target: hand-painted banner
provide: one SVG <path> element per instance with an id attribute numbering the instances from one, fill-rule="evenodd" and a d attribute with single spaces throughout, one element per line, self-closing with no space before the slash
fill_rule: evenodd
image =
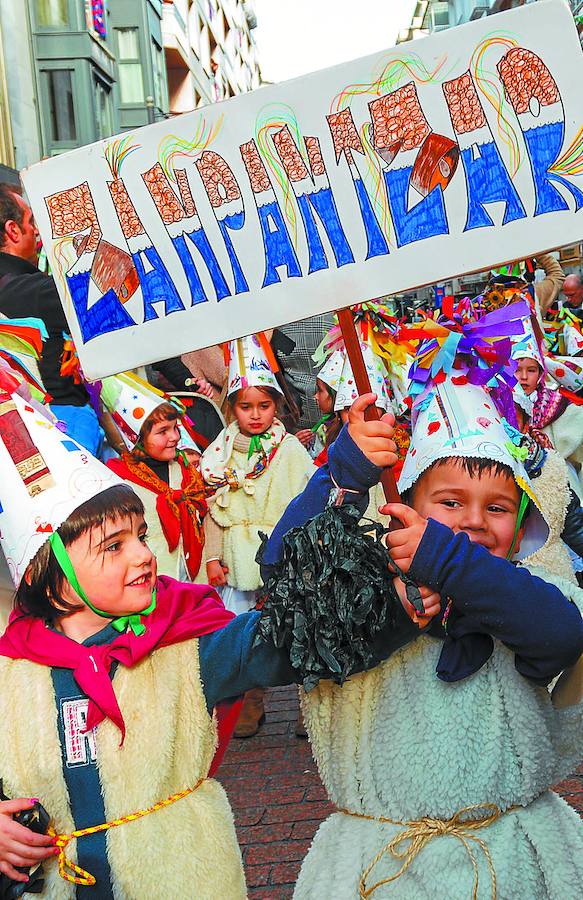
<path id="1" fill-rule="evenodd" d="M 517 259 L 583 238 L 583 57 L 570 12 L 561 0 L 546 0 L 277 86 L 269 87 L 48 160 L 29 169 L 23 176 L 85 373 L 91 379 L 325 311 Z"/>

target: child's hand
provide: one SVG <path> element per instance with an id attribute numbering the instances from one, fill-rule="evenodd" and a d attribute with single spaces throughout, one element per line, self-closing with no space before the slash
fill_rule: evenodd
<path id="1" fill-rule="evenodd" d="M 387 533 L 384 539 L 393 560 L 404 573 L 408 572 L 427 526 L 427 520 L 410 507 L 400 503 L 389 503 L 379 508 L 379 512 L 384 515 L 388 515 L 397 519 L 403 524 L 404 528 Z"/>
<path id="2" fill-rule="evenodd" d="M 213 397 L 213 387 L 206 379 L 202 378 L 198 378 L 195 386 L 196 388 L 196 392 L 205 396 L 212 400 Z"/>
<path id="3" fill-rule="evenodd" d="M 352 405 L 349 412 L 348 429 L 350 436 L 369 461 L 381 468 L 392 466 L 397 462 L 396 446 L 393 438 L 395 418 L 392 413 L 385 413 L 380 420 L 365 421 L 364 415 L 367 408 L 375 403 L 377 396 L 372 393 L 359 396 Z"/>
<path id="4" fill-rule="evenodd" d="M 34 832 L 12 819 L 12 815 L 31 808 L 35 804 L 34 800 L 21 798 L 7 801 L 0 801 L 0 872 L 15 881 L 24 882 L 28 881 L 28 875 L 18 871 L 15 867 L 31 867 L 56 854 L 54 838 L 49 835 L 41 835 Z"/>
<path id="5" fill-rule="evenodd" d="M 210 585 L 216 587 L 221 586 L 225 586 L 227 582 L 228 567 L 224 566 L 220 561 L 215 559 L 216 560 L 211 560 L 206 563 L 207 578 Z"/>
<path id="6" fill-rule="evenodd" d="M 307 447 L 314 439 L 314 435 L 311 429 L 303 429 L 295 433 L 295 437 L 301 442 L 303 446 Z"/>
<path id="7" fill-rule="evenodd" d="M 440 612 L 441 608 L 441 596 L 430 588 L 421 585 L 419 589 L 423 603 L 425 615 L 419 616 L 407 598 L 405 585 L 400 577 L 396 577 L 393 582 L 405 611 L 414 623 L 421 629 L 427 626 L 432 618 Z"/>

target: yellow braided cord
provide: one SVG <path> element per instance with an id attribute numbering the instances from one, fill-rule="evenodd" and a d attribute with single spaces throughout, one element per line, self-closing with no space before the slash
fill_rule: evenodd
<path id="1" fill-rule="evenodd" d="M 399 826 L 404 829 L 381 848 L 368 865 L 362 874 L 359 886 L 359 900 L 368 900 L 380 887 L 396 880 L 403 875 L 426 845 L 435 838 L 446 836 L 454 837 L 461 842 L 471 863 L 473 872 L 472 900 L 477 900 L 478 884 L 478 864 L 476 856 L 476 848 L 480 849 L 485 857 L 490 875 L 492 900 L 496 900 L 497 892 L 496 876 L 492 859 L 487 844 L 483 840 L 472 833 L 488 826 L 499 819 L 504 813 L 496 804 L 486 803 L 463 808 L 450 818 L 445 820 L 427 817 L 418 820 L 401 822 L 384 817 L 377 817 L 354 812 L 341 808 L 340 812 L 358 818 Z M 389 854 L 403 863 L 397 873 L 368 886 L 367 882 L 373 870 L 385 854 Z M 472 817 L 470 814 L 480 812 L 483 814 Z M 511 811 L 517 807 L 512 807 L 505 812 Z"/>
<path id="2" fill-rule="evenodd" d="M 149 808 L 132 813 L 120 818 L 101 824 L 77 830 L 69 834 L 57 834 L 51 827 L 48 833 L 56 837 L 55 845 L 59 850 L 58 864 L 60 877 L 71 883 L 87 886 L 95 886 L 96 880 L 94 876 L 68 859 L 64 850 L 71 840 L 104 831 L 135 821 L 170 805 L 196 791 L 205 779 L 201 777 L 194 787 L 186 789 L 158 802 Z"/>

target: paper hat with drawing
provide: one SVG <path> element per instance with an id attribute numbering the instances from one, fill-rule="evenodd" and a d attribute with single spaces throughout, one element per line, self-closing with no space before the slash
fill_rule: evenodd
<path id="1" fill-rule="evenodd" d="M 279 368 L 270 345 L 263 333 L 258 333 L 234 340 L 225 345 L 225 361 L 228 368 L 228 395 L 230 396 L 240 390 L 248 387 L 265 388 L 270 388 L 282 394 L 282 392 L 275 375 Z"/>
<path id="2" fill-rule="evenodd" d="M 140 430 L 153 411 L 163 403 L 169 402 L 176 407 L 180 417 L 184 416 L 185 408 L 179 401 L 163 393 L 131 372 L 125 372 L 117 375 L 104 378 L 101 383 L 100 400 L 112 416 L 128 449 L 132 450 L 138 442 Z M 180 435 L 179 448 L 200 451 L 187 427 L 180 418 L 179 425 Z"/>
<path id="3" fill-rule="evenodd" d="M 18 587 L 28 565 L 52 533 L 83 503 L 112 485 L 122 483 L 118 477 L 82 447 L 60 430 L 53 421 L 17 394 L 0 390 L 0 541 L 14 585 Z"/>
<path id="4" fill-rule="evenodd" d="M 522 304 L 515 304 L 495 311 L 474 322 L 468 321 L 454 330 L 446 324 L 433 322 L 422 323 L 429 337 L 420 343 L 412 371 L 413 427 L 411 442 L 398 484 L 399 491 L 403 493 L 410 489 L 427 469 L 437 460 L 458 457 L 490 460 L 507 465 L 519 487 L 533 503 L 533 509 L 528 518 L 519 556 L 523 558 L 542 546 L 548 534 L 548 529 L 540 513 L 537 497 L 523 463 L 526 454 L 521 446 L 521 435 L 505 419 L 498 408 L 501 394 L 507 392 L 511 404 L 511 392 L 515 382 L 513 372 L 515 365 L 510 359 L 510 337 L 518 336 L 523 316 Z"/>

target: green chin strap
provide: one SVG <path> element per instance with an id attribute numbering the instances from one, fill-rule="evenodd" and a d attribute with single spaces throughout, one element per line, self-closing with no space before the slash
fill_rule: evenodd
<path id="1" fill-rule="evenodd" d="M 506 559 L 511 560 L 514 553 L 514 549 L 518 538 L 518 534 L 529 502 L 529 498 L 526 492 L 523 489 L 518 512 L 514 534 L 511 546 L 507 554 Z"/>
<path id="2" fill-rule="evenodd" d="M 73 589 L 84 603 L 96 614 L 101 617 L 111 619 L 112 615 L 96 608 L 88 598 L 80 585 L 65 546 L 58 532 L 52 532 L 49 537 L 49 542 L 59 566 Z M 115 629 L 121 633 L 125 632 L 129 625 L 134 635 L 139 636 L 145 633 L 146 627 L 141 621 L 141 617 L 150 615 L 156 607 L 156 588 L 152 592 L 152 599 L 147 608 L 139 612 L 121 616 L 113 619 L 112 624 Z"/>

